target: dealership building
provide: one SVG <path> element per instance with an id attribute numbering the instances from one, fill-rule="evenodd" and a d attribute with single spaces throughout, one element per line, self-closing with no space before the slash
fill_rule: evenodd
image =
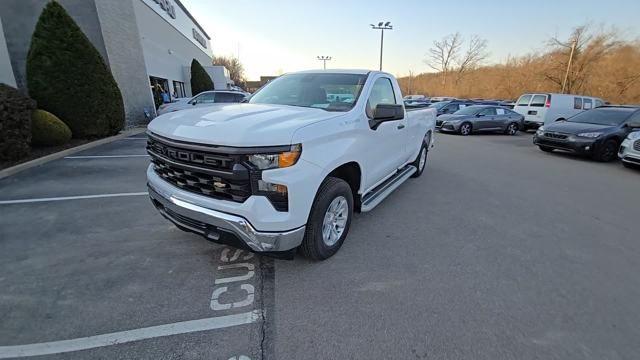
<path id="1" fill-rule="evenodd" d="M 226 89 L 232 85 L 228 70 L 220 66 L 212 66 L 211 38 L 179 0 L 57 0 L 66 10 L 101 54 L 119 86 L 124 100 L 127 127 L 146 123 L 156 113 L 151 86 L 159 83 L 172 97 L 189 97 L 193 95 L 190 86 L 190 66 L 193 59 L 198 60 L 205 68 L 213 80 L 215 89 Z M 26 60 L 33 31 L 43 8 L 51 0 L 2 0 L 0 11 L 0 81 L 26 91 Z"/>

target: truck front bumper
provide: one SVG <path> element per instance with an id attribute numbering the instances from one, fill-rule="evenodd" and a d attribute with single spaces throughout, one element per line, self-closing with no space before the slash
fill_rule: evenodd
<path id="1" fill-rule="evenodd" d="M 244 247 L 257 252 L 278 252 L 291 250 L 300 245 L 305 233 L 305 225 L 291 230 L 278 232 L 272 231 L 265 232 L 256 230 L 254 226 L 243 217 L 207 208 L 179 198 L 181 190 L 165 182 L 158 181 L 152 184 L 148 182 L 148 191 L 153 204 L 162 215 L 183 230 L 197 233 L 212 241 L 232 245 L 238 247 Z"/>

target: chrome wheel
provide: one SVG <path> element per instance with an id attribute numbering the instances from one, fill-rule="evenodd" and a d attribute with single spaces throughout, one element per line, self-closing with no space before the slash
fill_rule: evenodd
<path id="1" fill-rule="evenodd" d="M 463 124 L 460 128 L 460 133 L 463 135 L 469 135 L 471 132 L 471 125 L 469 124 Z"/>
<path id="2" fill-rule="evenodd" d="M 419 166 L 418 171 L 422 171 L 423 170 L 426 163 L 427 153 L 427 149 L 424 147 L 423 147 L 420 154 Z"/>
<path id="3" fill-rule="evenodd" d="M 508 130 L 508 134 L 511 135 L 515 135 L 517 133 L 518 129 L 517 125 L 512 123 L 512 124 L 509 125 Z"/>
<path id="4" fill-rule="evenodd" d="M 343 234 L 348 218 L 349 210 L 349 206 L 346 198 L 342 196 L 337 196 L 330 204 L 326 211 L 323 222 L 322 233 L 323 242 L 328 246 L 332 246 L 336 244 Z"/>

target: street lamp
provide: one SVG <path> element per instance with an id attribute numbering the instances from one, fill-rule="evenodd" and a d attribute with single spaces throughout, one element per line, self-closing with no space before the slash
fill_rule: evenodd
<path id="1" fill-rule="evenodd" d="M 381 34 L 380 53 L 380 61 L 379 70 L 382 71 L 383 46 L 384 36 L 384 30 L 390 30 L 394 29 L 390 22 L 386 21 L 388 22 L 380 22 L 376 25 L 372 24 L 370 24 L 371 28 L 377 30 L 381 30 Z"/>
<path id="2" fill-rule="evenodd" d="M 326 61 L 329 61 L 333 58 L 330 56 L 317 56 L 317 60 L 323 61 L 323 67 L 326 71 Z"/>

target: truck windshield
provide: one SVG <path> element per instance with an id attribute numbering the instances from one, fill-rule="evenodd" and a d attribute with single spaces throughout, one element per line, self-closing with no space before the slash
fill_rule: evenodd
<path id="1" fill-rule="evenodd" d="M 351 74 L 309 73 L 284 75 L 270 82 L 251 97 L 249 103 L 260 104 L 275 104 L 317 108 L 323 109 L 327 111 L 348 111 L 355 105 L 368 75 Z"/>

